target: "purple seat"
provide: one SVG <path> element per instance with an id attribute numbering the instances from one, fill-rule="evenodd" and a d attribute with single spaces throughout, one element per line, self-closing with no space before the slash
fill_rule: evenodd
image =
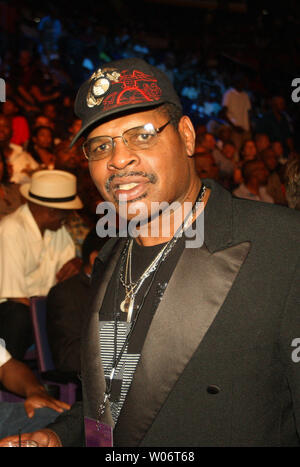
<path id="1" fill-rule="evenodd" d="M 10 392 L 4 390 L 0 390 L 0 402 L 24 402 L 25 399 Z"/>

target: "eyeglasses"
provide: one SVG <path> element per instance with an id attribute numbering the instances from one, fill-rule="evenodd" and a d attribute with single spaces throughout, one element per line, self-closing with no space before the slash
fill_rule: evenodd
<path id="1" fill-rule="evenodd" d="M 148 149 L 154 145 L 158 134 L 162 132 L 172 120 L 170 120 L 159 128 L 155 128 L 151 122 L 144 125 L 126 130 L 122 135 L 113 137 L 107 136 L 101 136 L 92 138 L 84 142 L 83 146 L 83 151 L 86 158 L 90 161 L 94 161 L 103 159 L 109 156 L 113 151 L 115 144 L 114 140 L 117 138 L 121 138 L 126 146 L 131 150 Z"/>

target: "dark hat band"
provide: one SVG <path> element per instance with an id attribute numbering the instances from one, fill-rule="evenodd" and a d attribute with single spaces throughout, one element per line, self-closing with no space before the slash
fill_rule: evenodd
<path id="1" fill-rule="evenodd" d="M 31 197 L 41 201 L 48 202 L 58 202 L 56 203 L 63 202 L 71 201 L 75 200 L 76 196 L 76 194 L 68 197 L 54 198 L 50 198 L 37 195 L 33 194 L 30 190 L 29 193 L 29 194 Z"/>

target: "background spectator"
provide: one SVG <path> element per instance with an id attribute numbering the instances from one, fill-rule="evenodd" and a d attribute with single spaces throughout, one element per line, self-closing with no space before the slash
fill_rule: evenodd
<path id="1" fill-rule="evenodd" d="M 250 139 L 245 141 L 244 142 L 240 150 L 240 154 L 239 159 L 241 161 L 246 161 L 255 159 L 257 155 L 257 150 L 256 146 L 255 141 L 254 141 Z"/>
<path id="2" fill-rule="evenodd" d="M 273 198 L 267 193 L 266 186 L 268 179 L 269 173 L 266 167 L 262 161 L 254 160 L 246 162 L 243 166 L 242 171 L 243 183 L 233 191 L 233 194 L 238 197 L 248 199 L 267 202 L 274 203 Z"/>
<path id="3" fill-rule="evenodd" d="M 287 205 L 285 194 L 284 181 L 284 165 L 280 164 L 278 157 L 272 147 L 271 145 L 259 154 L 259 159 L 262 160 L 269 171 L 269 175 L 267 185 L 267 192 L 273 199 L 276 204 Z"/>
<path id="4" fill-rule="evenodd" d="M 33 171 L 38 169 L 38 163 L 33 159 L 29 153 L 23 150 L 21 146 L 11 143 L 12 131 L 12 121 L 10 117 L 0 114 L 0 148 L 6 160 L 7 166 L 9 167 L 10 179 L 11 182 L 19 184 L 28 182 Z"/>
<path id="5" fill-rule="evenodd" d="M 46 126 L 39 126 L 33 129 L 32 136 L 27 147 L 27 149 L 30 154 L 39 165 L 39 169 L 54 169 L 55 167 L 54 142 L 53 131 L 50 127 Z"/>
<path id="6" fill-rule="evenodd" d="M 30 135 L 30 131 L 27 119 L 23 116 L 19 114 L 19 108 L 15 100 L 10 96 L 2 105 L 2 113 L 12 119 L 12 136 L 10 142 L 18 145 L 23 146 L 28 142 Z"/>
<path id="7" fill-rule="evenodd" d="M 259 154 L 266 149 L 270 147 L 271 143 L 269 136 L 265 133 L 256 133 L 254 138 L 257 152 Z"/>
<path id="8" fill-rule="evenodd" d="M 285 112 L 286 110 L 286 104 L 285 100 L 283 96 L 273 96 L 271 99 L 270 110 L 264 114 L 263 114 L 261 118 L 257 120 L 256 125 L 256 131 L 267 134 L 271 142 L 278 141 L 282 144 L 284 152 L 285 158 L 293 150 L 293 146 L 292 134 L 289 121 Z"/>
<path id="9" fill-rule="evenodd" d="M 56 369 L 63 371 L 80 373 L 81 369 L 80 362 L 80 337 L 84 313 L 86 313 L 85 307 L 90 283 L 90 277 L 94 261 L 99 252 L 107 240 L 107 237 L 102 239 L 98 236 L 94 226 L 84 240 L 82 247 L 82 257 L 83 263 L 81 271 L 77 274 L 51 288 L 47 298 L 47 325 L 48 339 Z"/>
<path id="10" fill-rule="evenodd" d="M 285 180 L 286 196 L 289 207 L 295 209 L 300 210 L 300 154 L 295 154 L 288 162 L 285 169 Z"/>
<path id="11" fill-rule="evenodd" d="M 233 140 L 238 150 L 239 150 L 245 139 L 247 139 L 251 136 L 250 119 L 251 102 L 249 96 L 245 91 L 246 79 L 243 74 L 237 73 L 232 80 L 232 86 L 224 94 L 222 100 L 223 110 L 222 114 L 225 120 L 231 125 L 232 131 L 231 139 Z"/>
<path id="12" fill-rule="evenodd" d="M 10 177 L 9 168 L 5 157 L 2 150 L 0 150 L 0 220 L 6 215 L 16 210 L 24 201 L 20 193 L 19 185 L 10 182 Z"/>
<path id="13" fill-rule="evenodd" d="M 22 185 L 21 193 L 28 201 L 11 214 L 4 217 L 0 223 L 0 329 L 1 337 L 5 340 L 7 348 L 14 358 L 22 359 L 26 351 L 33 343 L 32 329 L 29 311 L 29 300 L 31 296 L 46 295 L 51 287 L 58 281 L 64 280 L 77 272 L 82 264 L 75 256 L 75 244 L 63 224 L 70 210 L 82 208 L 81 200 L 76 196 L 76 181 L 73 175 L 60 171 L 47 171 L 36 171 L 31 183 Z M 57 198 L 64 198 L 74 196 L 73 200 L 62 202 L 56 201 Z"/>
<path id="14" fill-rule="evenodd" d="M 64 403 L 49 396 L 42 384 L 37 379 L 32 371 L 23 363 L 13 358 L 0 342 L 0 383 L 5 389 L 25 398 L 24 402 L 13 403 L 9 402 L 0 402 L 0 439 L 9 436 L 28 432 L 32 430 L 39 429 L 54 421 L 61 412 L 70 408 L 69 404 Z"/>

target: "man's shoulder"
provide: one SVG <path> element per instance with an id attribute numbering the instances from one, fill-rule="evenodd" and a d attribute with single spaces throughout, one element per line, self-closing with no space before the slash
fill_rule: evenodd
<path id="1" fill-rule="evenodd" d="M 223 96 L 227 96 L 234 93 L 235 92 L 234 88 L 231 87 L 226 90 L 225 91 L 223 95 Z"/>
<path id="2" fill-rule="evenodd" d="M 101 249 L 96 259 L 97 261 L 105 264 L 120 243 L 120 242 L 124 242 L 124 238 L 116 237 L 114 237 L 107 240 L 107 241 Z"/>
<path id="3" fill-rule="evenodd" d="M 91 278 L 91 287 L 97 286 L 102 279 L 103 274 L 106 268 L 110 261 L 114 256 L 117 252 L 118 248 L 120 254 L 118 254 L 118 259 L 123 251 L 123 247 L 127 241 L 128 237 L 115 237 L 108 240 L 100 251 L 94 262 Z"/>
<path id="4" fill-rule="evenodd" d="M 22 146 L 19 145 L 14 143 L 10 143 L 9 146 L 11 150 L 12 148 L 13 154 L 14 155 L 18 155 L 23 152 L 23 150 Z"/>
<path id="5" fill-rule="evenodd" d="M 251 231 L 266 235 L 270 235 L 272 237 L 281 236 L 285 238 L 289 237 L 295 239 L 299 237 L 300 227 L 300 213 L 293 209 L 287 207 L 265 202 L 233 197 L 233 212 L 235 215 L 240 228 L 244 225 Z"/>
<path id="6" fill-rule="evenodd" d="M 246 214 L 252 212 L 257 214 L 262 213 L 270 217 L 290 220 L 292 222 L 299 222 L 300 218 L 300 212 L 296 210 L 284 206 L 273 204 L 261 202 L 256 202 L 232 196 L 233 205 L 242 211 L 245 211 Z M 243 187 L 243 184 L 239 185 Z"/>
<path id="7" fill-rule="evenodd" d="M 25 205 L 22 205 L 13 212 L 3 217 L 0 222 L 0 230 L 1 232 L 5 232 L 5 234 L 10 234 L 8 233 L 15 234 L 19 229 L 23 229 L 24 221 L 23 221 L 25 213 L 26 207 L 25 209 Z"/>
<path id="8" fill-rule="evenodd" d="M 33 164 L 34 166 L 38 166 L 38 164 L 33 158 L 30 153 L 23 149 L 23 147 L 14 143 L 10 143 L 10 147 L 13 151 L 10 157 L 12 162 L 21 161 L 29 162 Z"/>
<path id="9" fill-rule="evenodd" d="M 89 278 L 82 272 L 77 273 L 79 274 L 74 275 L 63 281 L 58 283 L 51 288 L 48 295 L 51 297 L 52 296 L 60 295 L 61 294 L 65 294 L 69 292 L 69 290 L 72 295 L 76 295 L 77 294 L 73 291 L 77 291 L 82 288 L 86 288 L 86 290 L 89 286 Z"/>
<path id="10" fill-rule="evenodd" d="M 229 88 L 223 93 L 222 100 L 222 104 L 225 105 L 226 105 L 234 93 L 234 89 L 233 88 Z"/>
<path id="11" fill-rule="evenodd" d="M 208 231 L 208 235 L 216 241 L 219 247 L 226 237 L 227 243 L 239 243 L 245 241 L 249 241 L 264 249 L 268 248 L 273 251 L 282 251 L 282 246 L 290 253 L 299 254 L 300 213 L 294 209 L 265 202 L 235 197 L 227 190 L 213 180 L 205 179 L 204 183 L 213 190 L 206 206 L 206 227 Z"/>

